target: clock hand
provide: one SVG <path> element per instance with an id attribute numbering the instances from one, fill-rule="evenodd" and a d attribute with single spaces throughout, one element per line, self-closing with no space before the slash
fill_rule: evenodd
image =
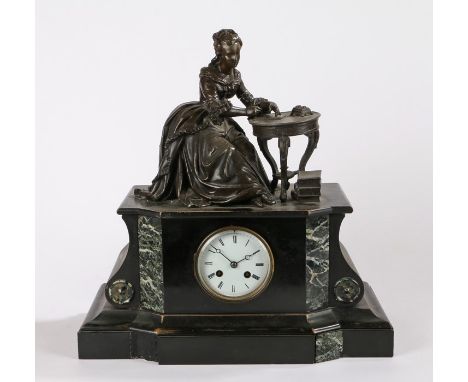
<path id="1" fill-rule="evenodd" d="M 253 253 L 249 255 L 247 255 L 239 261 L 238 260 L 237 264 L 245 260 L 250 260 L 251 257 L 257 253 L 261 251 L 259 250 L 258 250 Z"/>
<path id="2" fill-rule="evenodd" d="M 231 263 L 233 263 L 228 257 L 223 254 L 221 250 L 217 248 L 210 244 L 215 250 L 217 254 L 218 253 L 220 254 L 224 257 Z"/>

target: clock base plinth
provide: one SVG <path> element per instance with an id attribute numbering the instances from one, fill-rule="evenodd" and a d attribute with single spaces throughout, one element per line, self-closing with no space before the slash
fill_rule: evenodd
<path id="1" fill-rule="evenodd" d="M 328 361 L 342 357 L 391 357 L 393 353 L 393 329 L 369 285 L 364 283 L 364 296 L 356 306 L 349 308 L 330 308 L 314 313 L 265 314 L 195 315 L 161 315 L 141 310 L 118 309 L 110 304 L 104 296 L 105 284 L 101 287 L 78 334 L 79 357 L 83 359 L 114 359 L 141 358 L 164 364 L 240 364 L 295 363 L 304 364 Z"/>
<path id="2" fill-rule="evenodd" d="M 177 201 L 150 202 L 135 197 L 132 189 L 118 209 L 129 231 L 129 243 L 120 253 L 107 283 L 101 287 L 78 334 L 79 357 L 83 359 L 116 358 L 141 358 L 165 364 L 316 363 L 344 357 L 380 357 L 393 355 L 393 329 L 369 285 L 364 283 L 339 237 L 340 228 L 345 215 L 352 212 L 352 207 L 338 184 L 322 183 L 319 201 L 291 200 L 262 208 L 251 205 L 213 206 L 196 209 L 184 207 Z M 197 266 L 204 244 L 220 232 L 228 232 L 229 236 L 217 238 L 212 247 L 221 256 L 205 258 L 202 262 L 207 268 Z M 266 287 L 253 296 L 228 300 L 229 294 L 243 287 L 254 290 L 255 281 L 267 278 Z M 271 272 L 260 272 L 267 263 L 267 257 L 249 258 L 262 249 L 262 242 L 270 250 Z M 200 277 L 216 280 L 210 285 L 202 284 Z M 250 232 L 252 237 L 245 237 L 239 232 Z M 257 248 L 252 247 L 255 236 Z"/>

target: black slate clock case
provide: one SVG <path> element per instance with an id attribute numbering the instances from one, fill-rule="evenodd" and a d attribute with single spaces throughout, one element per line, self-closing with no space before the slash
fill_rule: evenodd
<path id="1" fill-rule="evenodd" d="M 134 197 L 132 189 L 119 209 L 129 231 L 129 243 L 120 254 L 108 282 L 102 285 L 78 334 L 79 358 L 142 358 L 168 364 L 251 363 L 315 363 L 345 357 L 368 356 L 393 356 L 393 329 L 369 285 L 361 280 L 346 250 L 339 240 L 339 230 L 345 214 L 353 210 L 338 184 L 322 184 L 322 196 L 318 204 L 291 200 L 278 206 L 262 208 L 247 206 L 195 209 L 185 208 L 174 202 L 151 203 Z M 251 229 L 266 240 L 273 252 L 275 266 L 270 285 L 255 298 L 244 302 L 224 302 L 209 296 L 198 283 L 194 273 L 194 256 L 200 243 L 213 231 L 232 225 Z"/>
<path id="2" fill-rule="evenodd" d="M 204 216 L 170 216 L 162 219 L 163 243 L 163 253 L 169 253 L 173 255 L 165 257 L 164 271 L 165 297 L 167 301 L 165 308 L 165 313 L 190 313 L 201 314 L 209 312 L 223 314 L 248 313 L 270 313 L 278 310 L 288 314 L 303 310 L 305 298 L 305 278 L 296 276 L 304 273 L 304 256 L 288 256 L 284 255 L 288 250 L 293 254 L 303 254 L 305 250 L 304 234 L 305 230 L 304 218 L 286 217 L 278 219 L 267 217 L 246 215 L 242 213 L 232 213 L 230 217 L 210 215 L 208 219 Z M 249 228 L 264 238 L 272 248 L 275 264 L 273 276 L 268 288 L 255 298 L 247 302 L 229 303 L 212 298 L 200 288 L 194 274 L 193 254 L 197 251 L 198 245 L 212 232 L 221 228 L 234 225 Z"/>

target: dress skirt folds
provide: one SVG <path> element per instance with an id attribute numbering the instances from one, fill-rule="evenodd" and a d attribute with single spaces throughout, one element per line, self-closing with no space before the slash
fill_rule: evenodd
<path id="1" fill-rule="evenodd" d="M 138 189 L 136 194 L 155 200 L 180 199 L 185 206 L 198 207 L 214 204 L 222 205 L 252 200 L 258 197 L 272 198 L 269 188 L 269 181 L 261 162 L 254 147 L 241 128 L 232 118 L 226 117 L 215 123 L 200 102 L 190 102 L 178 106 L 171 114 L 164 125 L 160 148 L 160 156 L 159 171 L 148 190 Z"/>

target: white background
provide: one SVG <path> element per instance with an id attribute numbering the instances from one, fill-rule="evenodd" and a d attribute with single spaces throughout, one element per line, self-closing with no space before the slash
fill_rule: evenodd
<path id="1" fill-rule="evenodd" d="M 257 380 L 294 378 L 341 379 L 368 381 L 427 381 L 431 378 L 432 326 L 432 78 L 431 2 L 424 1 L 235 1 L 172 2 L 168 5 L 153 1 L 79 1 L 41 0 L 37 6 L 37 196 L 36 339 L 38 380 L 101 380 L 190 379 Z M 341 235 L 363 279 L 371 284 L 395 328 L 395 357 L 391 359 L 348 359 L 312 366 L 229 366 L 171 367 L 140 361 L 81 361 L 76 359 L 76 332 L 100 284 L 106 281 L 119 251 L 128 240 L 124 223 L 114 212 L 132 184 L 148 183 L 155 174 L 162 123 L 177 104 L 198 98 L 198 70 L 213 58 L 211 34 L 221 28 L 234 28 L 244 41 L 240 66 L 245 83 L 254 95 L 273 99 L 283 111 L 302 103 L 321 113 L 321 141 L 309 164 L 309 169 L 321 169 L 325 182 L 340 182 L 356 210 L 344 219 Z M 293 139 L 290 165 L 297 165 L 304 143 Z M 248 122 L 240 120 L 241 125 L 248 131 Z"/>

